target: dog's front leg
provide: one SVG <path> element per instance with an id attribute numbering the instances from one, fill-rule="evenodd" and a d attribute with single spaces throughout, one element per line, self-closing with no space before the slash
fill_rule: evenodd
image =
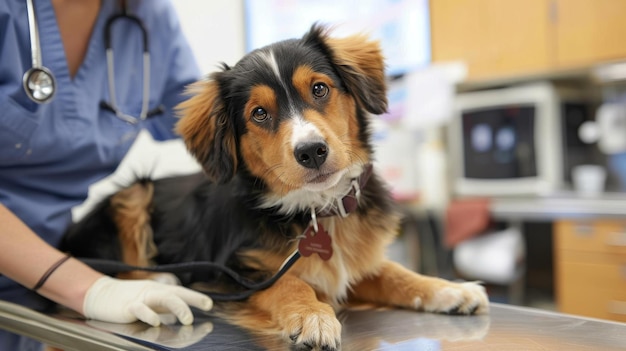
<path id="1" fill-rule="evenodd" d="M 488 300 L 484 287 L 475 282 L 457 283 L 438 278 L 424 276 L 409 270 L 394 262 L 385 261 L 378 273 L 365 279 L 353 286 L 350 297 L 353 301 L 366 302 L 371 302 L 384 305 L 408 308 L 440 313 L 459 314 L 477 314 L 486 313 L 489 307 Z"/>
<path id="2" fill-rule="evenodd" d="M 278 326 L 282 335 L 293 344 L 293 350 L 321 350 L 328 351 L 340 349 L 341 325 L 337 319 L 333 308 L 329 305 L 318 300 L 312 287 L 298 277 L 291 275 L 285 275 L 270 287 L 253 295 L 249 301 L 254 307 L 267 312 Z"/>

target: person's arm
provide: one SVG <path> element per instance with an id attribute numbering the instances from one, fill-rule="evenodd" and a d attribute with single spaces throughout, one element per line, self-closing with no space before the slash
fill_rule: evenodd
<path id="1" fill-rule="evenodd" d="M 146 280 L 124 281 L 104 276 L 74 258 L 70 258 L 55 269 L 37 291 L 41 295 L 72 309 L 92 319 L 118 323 L 128 323 L 140 320 L 156 327 L 161 323 L 156 312 L 163 310 L 173 313 L 184 324 L 193 323 L 193 317 L 188 304 L 206 311 L 212 307 L 212 301 L 208 296 L 179 286 L 172 286 Z M 41 239 L 4 205 L 0 204 L 0 273 L 28 288 L 33 288 L 52 266 L 61 261 L 65 255 Z"/>
<path id="2" fill-rule="evenodd" d="M 0 203 L 0 265 L 0 272 L 4 275 L 24 286 L 30 288 L 34 287 L 39 280 L 49 268 L 66 255 L 48 244 L 39 237 L 7 208 Z M 87 290 L 95 281 L 103 276 L 81 262 L 72 258 L 67 261 L 57 268 L 37 292 L 43 296 L 83 314 L 84 313 L 82 304 Z"/>

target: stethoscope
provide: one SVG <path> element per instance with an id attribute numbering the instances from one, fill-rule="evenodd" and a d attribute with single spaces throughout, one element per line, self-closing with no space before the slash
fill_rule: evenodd
<path id="1" fill-rule="evenodd" d="M 119 118 L 129 123 L 135 124 L 139 121 L 163 113 L 163 107 L 159 106 L 148 111 L 150 88 L 150 57 L 147 31 L 142 21 L 136 16 L 127 13 L 125 1 L 122 1 L 122 13 L 109 18 L 105 26 L 105 43 L 107 66 L 107 81 L 111 102 L 101 101 L 99 106 L 114 113 Z M 123 112 L 119 108 L 117 103 L 115 83 L 114 52 L 112 47 L 111 32 L 112 25 L 119 19 L 126 19 L 135 22 L 142 32 L 143 70 L 142 107 L 138 118 Z M 42 64 L 40 41 L 33 0 L 27 0 L 27 7 L 31 45 L 32 67 L 23 74 L 23 87 L 28 97 L 36 103 L 41 104 L 49 102 L 56 92 L 56 80 L 52 72 Z"/>
<path id="2" fill-rule="evenodd" d="M 204 292 L 215 301 L 238 301 L 246 299 L 256 292 L 267 288 L 271 286 L 289 270 L 298 260 L 301 256 L 299 251 L 295 250 L 285 259 L 277 272 L 272 276 L 262 281 L 251 281 L 240 275 L 226 266 L 212 262 L 202 261 L 197 261 L 151 266 L 135 266 L 126 264 L 122 262 L 104 259 L 86 258 L 78 258 L 84 263 L 96 270 L 104 274 L 111 275 L 133 271 L 159 272 L 162 273 L 193 273 L 220 272 L 226 275 L 243 288 L 242 290 L 231 292 Z"/>
<path id="3" fill-rule="evenodd" d="M 32 63 L 32 67 L 23 74 L 23 86 L 26 93 L 29 98 L 36 103 L 40 104 L 48 102 L 52 99 L 56 91 L 56 81 L 54 76 L 50 70 L 42 65 L 41 51 L 39 37 L 38 26 L 34 9 L 33 0 L 27 0 L 27 10 L 31 48 Z"/>

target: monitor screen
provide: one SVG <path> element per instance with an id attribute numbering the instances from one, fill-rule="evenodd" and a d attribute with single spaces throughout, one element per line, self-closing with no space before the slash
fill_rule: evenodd
<path id="1" fill-rule="evenodd" d="M 462 127 L 464 172 L 466 178 L 477 179 L 509 179 L 533 177 L 537 176 L 537 163 L 535 153 L 535 106 L 511 105 L 463 112 L 461 118 Z"/>
<path id="2" fill-rule="evenodd" d="M 306 0 L 245 0 L 246 50 L 250 51 L 281 40 L 301 37 L 316 22 L 334 27 L 333 36 L 343 36 L 358 32 L 365 32 L 381 42 L 386 61 L 388 75 L 399 75 L 416 68 L 422 67 L 430 63 L 430 28 L 428 0 L 320 0 L 312 1 Z"/>

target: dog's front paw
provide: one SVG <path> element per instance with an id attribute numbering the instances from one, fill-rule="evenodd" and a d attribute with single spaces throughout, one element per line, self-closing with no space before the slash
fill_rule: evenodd
<path id="1" fill-rule="evenodd" d="M 286 318 L 284 322 L 284 330 L 292 344 L 291 350 L 305 351 L 313 350 L 332 351 L 340 350 L 341 325 L 331 307 L 320 303 L 320 306 L 313 307 L 309 307 L 295 311 Z"/>
<path id="2" fill-rule="evenodd" d="M 474 282 L 457 283 L 447 282 L 447 284 L 443 284 L 432 290 L 423 300 L 418 298 L 416 302 L 417 307 L 422 307 L 425 311 L 432 312 L 459 315 L 484 314 L 488 312 L 489 308 L 488 298 L 484 287 L 478 283 Z"/>

